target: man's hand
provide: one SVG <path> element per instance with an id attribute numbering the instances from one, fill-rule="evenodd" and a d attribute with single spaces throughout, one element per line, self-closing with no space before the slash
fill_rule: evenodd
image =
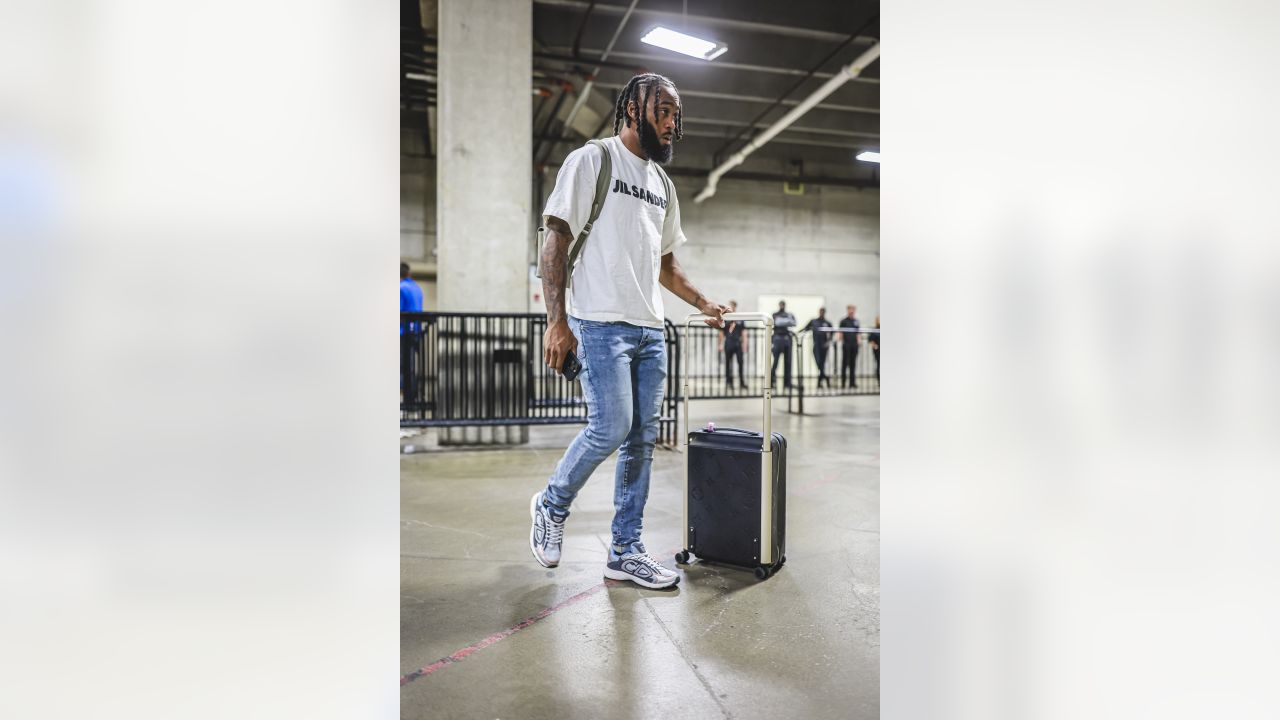
<path id="1" fill-rule="evenodd" d="M 700 312 L 710 318 L 704 322 L 710 327 L 724 328 L 724 321 L 722 317 L 724 314 L 730 312 L 730 308 L 726 305 L 724 305 L 710 301 L 704 301 L 699 307 Z"/>
<path id="2" fill-rule="evenodd" d="M 576 350 L 577 341 L 565 320 L 549 324 L 543 338 L 544 352 L 544 363 L 557 372 L 561 372 L 565 358 L 570 351 Z"/>
<path id="3" fill-rule="evenodd" d="M 674 253 L 663 254 L 659 280 L 660 284 L 677 296 L 711 318 L 704 322 L 710 327 L 724 328 L 723 314 L 730 310 L 727 306 L 709 301 L 695 288 L 684 273 L 676 259 Z"/>

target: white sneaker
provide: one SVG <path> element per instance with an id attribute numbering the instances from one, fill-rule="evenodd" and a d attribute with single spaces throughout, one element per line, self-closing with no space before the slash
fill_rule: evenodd
<path id="1" fill-rule="evenodd" d="M 604 573 L 605 578 L 617 580 L 628 580 L 648 588 L 668 588 L 678 583 L 680 578 L 678 574 L 664 567 L 640 547 L 641 552 L 630 552 L 619 555 L 610 547 L 608 559 Z"/>
<path id="2" fill-rule="evenodd" d="M 542 565 L 549 568 L 556 567 L 560 561 L 562 541 L 567 514 L 559 517 L 542 502 L 543 492 L 539 491 L 532 497 L 530 509 L 532 524 L 530 539 L 530 547 L 535 558 Z"/>

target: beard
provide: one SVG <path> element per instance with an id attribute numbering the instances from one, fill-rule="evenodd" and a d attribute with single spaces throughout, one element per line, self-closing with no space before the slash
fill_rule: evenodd
<path id="1" fill-rule="evenodd" d="M 646 119 L 639 124 L 639 138 L 641 147 L 649 159 L 661 165 L 669 163 L 673 159 L 674 143 L 662 145 L 657 129 Z"/>

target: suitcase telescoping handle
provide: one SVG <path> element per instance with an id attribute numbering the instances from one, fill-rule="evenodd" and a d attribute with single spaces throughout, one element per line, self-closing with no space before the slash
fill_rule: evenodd
<path id="1" fill-rule="evenodd" d="M 764 387 L 763 417 L 762 421 L 763 429 L 762 451 L 768 453 L 771 449 L 771 399 L 772 391 L 771 380 L 768 375 L 769 365 L 767 359 L 758 364 L 762 369 L 762 383 Z M 687 371 L 688 352 L 681 352 L 681 367 L 683 410 L 685 429 L 683 440 L 687 451 L 688 435 L 691 430 L 689 423 L 689 377 Z M 736 312 L 723 314 L 722 319 L 726 322 L 746 322 L 757 321 L 763 323 L 767 331 L 766 338 L 771 335 L 774 323 L 772 315 L 760 312 Z M 685 325 L 687 331 L 694 322 L 710 320 L 710 317 L 700 313 L 693 313 L 686 317 Z M 767 343 L 757 343 L 761 349 L 767 348 Z"/>

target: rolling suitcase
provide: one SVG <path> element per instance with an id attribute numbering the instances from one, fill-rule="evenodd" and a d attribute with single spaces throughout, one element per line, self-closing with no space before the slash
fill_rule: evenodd
<path id="1" fill-rule="evenodd" d="M 694 556 L 701 560 L 753 569 L 757 578 L 763 580 L 778 570 L 785 561 L 786 438 L 770 431 L 772 387 L 766 384 L 764 395 L 763 432 L 709 425 L 703 429 L 689 429 L 686 436 L 686 462 L 684 504 L 684 549 L 676 555 L 676 563 L 685 564 Z M 760 320 L 771 332 L 774 319 L 765 313 L 732 313 L 724 315 L 725 320 Z M 682 366 L 685 399 L 689 396 L 688 375 Z M 695 313 L 686 319 L 686 327 L 705 316 Z M 684 404 L 685 427 L 689 428 L 688 399 Z M 761 365 L 768 372 L 768 362 Z"/>

